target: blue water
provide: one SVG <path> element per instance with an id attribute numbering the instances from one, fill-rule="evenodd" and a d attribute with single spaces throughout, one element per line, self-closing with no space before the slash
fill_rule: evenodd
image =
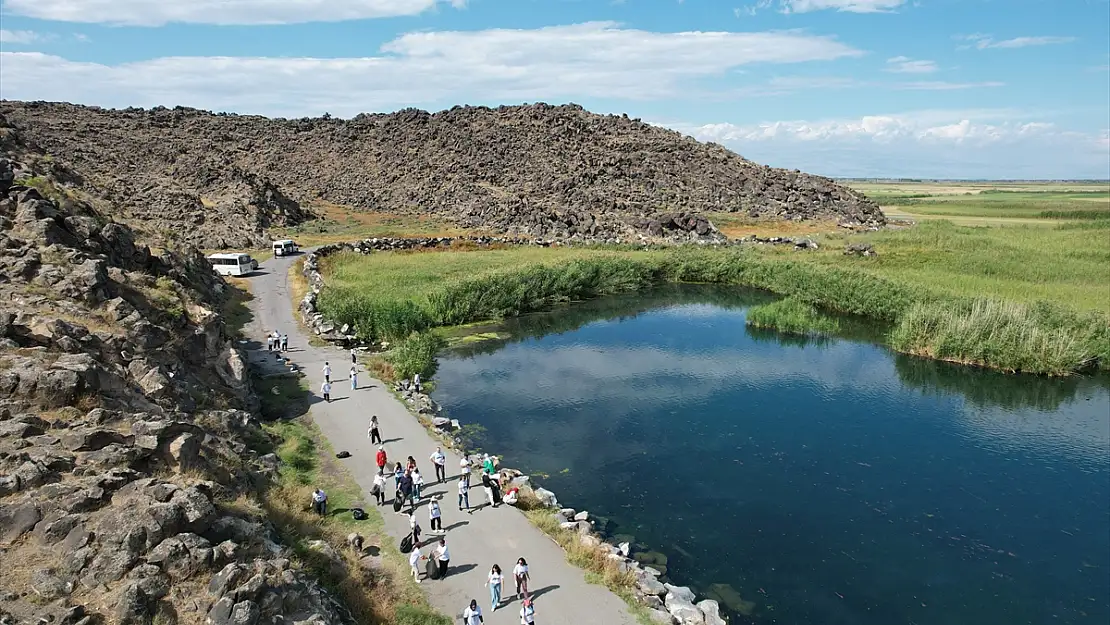
<path id="1" fill-rule="evenodd" d="M 541 480 L 566 504 L 601 516 L 611 534 L 632 535 L 639 548 L 667 555 L 667 578 L 729 600 L 735 623 L 972 625 L 1110 622 L 1110 393 L 1105 378 L 1048 379 L 1007 376 L 900 356 L 861 338 L 809 343 L 745 327 L 745 308 L 766 296 L 707 288 L 680 288 L 642 296 L 600 301 L 515 321 L 506 328 L 514 338 L 442 356 L 434 395 L 455 418 L 487 428 L 479 444 Z"/>

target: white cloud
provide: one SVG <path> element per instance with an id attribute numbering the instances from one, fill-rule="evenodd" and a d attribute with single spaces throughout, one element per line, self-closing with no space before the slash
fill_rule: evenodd
<path id="1" fill-rule="evenodd" d="M 724 123 L 700 125 L 669 124 L 701 140 L 719 142 L 754 160 L 835 176 L 900 176 L 954 178 L 1105 178 L 1110 160 L 1110 146 L 1105 133 L 1099 136 L 1063 130 L 1052 124 L 1009 109 L 977 109 L 969 110 L 937 110 L 867 116 L 846 119 L 779 121 L 748 125 Z"/>
<path id="2" fill-rule="evenodd" d="M 995 40 L 991 35 L 977 34 L 960 37 L 970 43 L 961 48 L 990 49 L 1010 49 L 1027 47 L 1069 43 L 1075 41 L 1076 37 L 1054 36 L 1029 36 L 1000 40 Z"/>
<path id="3" fill-rule="evenodd" d="M 21 30 L 16 31 L 4 29 L 0 29 L 0 43 L 23 44 L 30 44 L 46 39 L 41 35 L 33 31 Z"/>
<path id="4" fill-rule="evenodd" d="M 229 24 L 272 24 L 337 21 L 416 15 L 432 9 L 444 0 L 5 0 L 3 7 L 10 14 L 55 21 L 145 26 L 160 26 L 168 23 Z M 465 0 L 449 0 L 449 4 L 456 8 L 465 7 Z"/>
<path id="5" fill-rule="evenodd" d="M 886 71 L 894 73 L 912 73 L 916 74 L 937 72 L 939 69 L 935 62 L 930 60 L 916 60 L 903 56 L 897 56 L 887 60 L 887 66 Z"/>
<path id="6" fill-rule="evenodd" d="M 0 90 L 3 98 L 61 100 L 106 106 L 188 105 L 203 108 L 288 116 L 320 114 L 326 111 L 342 116 L 406 106 L 537 99 L 600 98 L 650 99 L 692 94 L 701 79 L 720 76 L 740 66 L 759 63 L 793 63 L 857 56 L 860 52 L 833 39 L 794 31 L 753 33 L 705 32 L 659 33 L 621 28 L 618 24 L 603 22 L 525 30 L 408 33 L 384 45 L 381 56 L 350 58 L 167 57 L 117 65 L 73 61 L 38 53 L 3 53 L 4 78 Z M 56 77 L 49 81 L 40 80 L 43 75 Z"/>
<path id="7" fill-rule="evenodd" d="M 844 12 L 865 13 L 884 12 L 891 11 L 905 4 L 905 0 L 781 0 L 783 13 L 802 13 L 823 10 L 834 10 Z"/>

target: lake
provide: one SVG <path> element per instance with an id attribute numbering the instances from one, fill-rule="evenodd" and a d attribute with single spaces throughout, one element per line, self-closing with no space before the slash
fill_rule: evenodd
<path id="1" fill-rule="evenodd" d="M 898 355 L 870 341 L 876 330 L 848 323 L 847 337 L 815 342 L 746 327 L 745 310 L 768 295 L 734 289 L 676 286 L 635 296 L 604 299 L 510 321 L 500 327 L 511 337 L 456 349 L 441 355 L 434 396 L 454 418 L 486 428 L 479 445 L 536 478 L 568 505 L 603 518 L 611 534 L 631 536 L 639 548 L 664 555 L 668 579 L 719 599 L 733 611 L 733 623 L 820 625 L 964 625 L 1110 622 L 1110 387 L 1105 376 L 1062 379 L 1010 376 Z"/>

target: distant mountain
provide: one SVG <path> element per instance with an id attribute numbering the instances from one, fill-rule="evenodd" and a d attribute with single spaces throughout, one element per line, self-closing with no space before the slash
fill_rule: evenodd
<path id="1" fill-rule="evenodd" d="M 547 238 L 647 237 L 677 239 L 720 237 L 701 214 L 712 212 L 739 212 L 753 216 L 800 220 L 825 219 L 853 225 L 884 224 L 880 209 L 864 196 L 827 178 L 758 165 L 716 144 L 701 143 L 679 133 L 620 116 L 593 114 L 576 105 L 539 104 L 497 107 L 457 107 L 433 114 L 412 108 L 388 114 L 362 114 L 350 120 L 322 118 L 292 120 L 212 113 L 187 108 L 111 110 L 60 103 L 3 101 L 0 113 L 25 137 L 73 172 L 66 185 L 103 203 L 102 209 L 155 237 L 187 241 L 206 249 L 263 244 L 268 228 L 295 224 L 313 217 L 309 207 L 319 200 L 363 211 L 437 215 L 464 227 Z"/>

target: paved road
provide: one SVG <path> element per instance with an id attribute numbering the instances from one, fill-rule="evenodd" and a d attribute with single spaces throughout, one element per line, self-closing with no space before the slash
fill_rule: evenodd
<path id="1" fill-rule="evenodd" d="M 470 515 L 457 510 L 457 483 L 450 480 L 448 484 L 425 485 L 425 493 L 444 495 L 441 504 L 451 562 L 449 574 L 444 580 L 426 580 L 421 583 L 434 607 L 455 618 L 473 597 L 478 600 L 488 625 L 519 625 L 519 600 L 491 613 L 488 589 L 483 586 L 491 566 L 497 563 L 506 575 L 502 598 L 514 592 L 511 571 L 518 557 L 525 557 L 530 566 L 537 622 L 547 625 L 632 625 L 636 623 L 621 600 L 602 586 L 587 584 L 582 571 L 566 562 L 562 549 L 529 523 L 522 513 L 505 504 L 496 509 L 486 506 Z M 254 320 L 249 332 L 263 343 L 266 332 L 274 329 L 289 334 L 289 357 L 305 369 L 311 388 L 317 392 L 322 382 L 324 361 L 330 361 L 333 371 L 332 403 L 313 403 L 310 415 L 335 450 L 348 450 L 353 456 L 343 461 L 363 489 L 366 503 L 374 505 L 369 492 L 373 482 L 376 449 L 366 436 L 370 415 L 378 415 L 390 462 L 413 456 L 428 483 L 435 478 L 429 458 L 437 443 L 382 383 L 361 372 L 358 390 L 351 391 L 348 380 L 350 354 L 335 348 L 310 347 L 307 336 L 296 322 L 287 280 L 289 268 L 303 256 L 268 260 L 252 280 Z M 407 516 L 397 515 L 389 505 L 380 508 L 388 532 L 396 541 L 409 532 Z M 472 479 L 471 506 L 487 503 L 479 481 Z M 423 505 L 416 514 L 424 533 L 422 541 L 429 542 L 427 509 Z M 446 450 L 448 476 L 457 475 L 460 457 Z M 434 542 L 421 550 L 429 554 Z"/>

